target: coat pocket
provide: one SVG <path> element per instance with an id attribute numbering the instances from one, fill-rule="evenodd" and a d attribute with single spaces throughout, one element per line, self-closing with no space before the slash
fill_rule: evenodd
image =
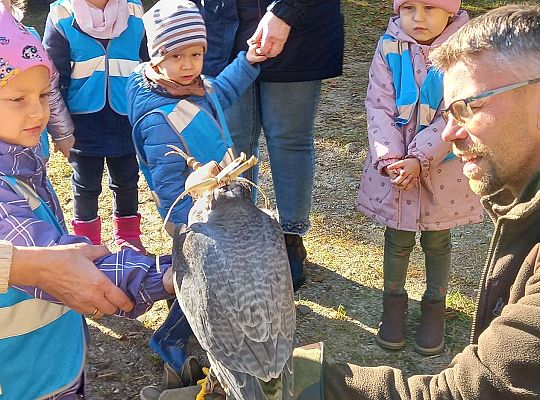
<path id="1" fill-rule="evenodd" d="M 364 173 L 360 184 L 359 193 L 359 197 L 358 199 L 360 203 L 370 203 L 373 210 L 379 209 L 384 200 L 388 197 L 392 189 L 392 185 L 390 181 L 389 177 L 381 175 L 375 167 L 373 167 L 371 157 L 369 157 L 366 163 L 363 171 Z"/>

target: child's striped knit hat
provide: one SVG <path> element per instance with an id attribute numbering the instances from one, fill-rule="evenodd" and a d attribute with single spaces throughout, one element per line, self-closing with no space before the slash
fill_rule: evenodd
<path id="1" fill-rule="evenodd" d="M 188 0 L 160 0 L 142 17 L 146 32 L 148 49 L 152 65 L 157 65 L 168 56 L 178 51 L 188 47 L 199 45 L 203 46 L 205 52 L 207 47 L 205 23 L 196 5 L 192 2 Z"/>

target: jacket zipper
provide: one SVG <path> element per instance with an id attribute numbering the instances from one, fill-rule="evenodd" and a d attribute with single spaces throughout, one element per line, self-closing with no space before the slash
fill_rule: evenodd
<path id="1" fill-rule="evenodd" d="M 111 93 L 110 88 L 109 63 L 108 65 L 109 58 L 108 55 L 108 49 L 110 44 L 113 39 L 111 37 L 107 43 L 106 49 L 101 43 L 99 44 L 103 47 L 105 54 L 105 76 L 106 80 L 105 91 L 105 96 L 106 102 L 109 101 L 109 104 L 112 110 L 112 102 L 110 98 Z"/>
<path id="2" fill-rule="evenodd" d="M 472 345 L 476 330 L 477 320 L 479 304 L 485 290 L 485 285 L 493 256 L 495 244 L 495 242 L 498 238 L 501 224 L 498 221 L 495 226 L 495 230 L 489 245 L 488 254 L 480 282 L 477 297 L 475 303 L 475 309 L 476 311 L 472 322 L 471 329 L 470 342 Z"/>

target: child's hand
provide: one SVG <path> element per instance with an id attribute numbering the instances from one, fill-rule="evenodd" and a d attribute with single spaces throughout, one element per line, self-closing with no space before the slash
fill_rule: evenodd
<path id="1" fill-rule="evenodd" d="M 399 173 L 399 170 L 403 170 L 407 176 L 411 175 L 414 177 L 418 177 L 421 171 L 420 166 L 420 161 L 416 158 L 412 157 L 401 160 L 389 165 L 387 168 L 390 170 L 395 170 Z"/>
<path id="2" fill-rule="evenodd" d="M 71 148 L 74 146 L 75 142 L 75 137 L 72 135 L 64 139 L 57 141 L 53 141 L 54 151 L 57 152 L 61 152 L 64 156 L 64 157 L 68 158 L 70 153 Z"/>
<path id="3" fill-rule="evenodd" d="M 265 61 L 268 57 L 264 55 L 260 54 L 256 51 L 259 47 L 259 43 L 253 43 L 255 44 L 250 44 L 246 55 L 246 58 L 250 64 L 253 64 Z"/>
<path id="4" fill-rule="evenodd" d="M 396 185 L 399 189 L 404 190 L 408 190 L 412 188 L 416 185 L 417 179 L 421 171 L 420 167 L 420 163 L 418 159 L 414 158 L 408 158 L 403 160 L 398 161 L 386 167 L 389 172 L 389 175 L 391 179 L 392 184 Z M 390 175 L 390 173 L 394 172 L 394 176 Z"/>
<path id="5" fill-rule="evenodd" d="M 383 171 L 391 180 L 397 178 L 399 175 L 399 171 L 395 170 L 390 170 L 387 165 L 383 169 Z"/>

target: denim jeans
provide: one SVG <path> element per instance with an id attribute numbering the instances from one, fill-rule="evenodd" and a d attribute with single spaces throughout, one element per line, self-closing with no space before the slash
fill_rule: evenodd
<path id="1" fill-rule="evenodd" d="M 244 152 L 248 157 L 252 155 L 258 156 L 259 152 L 258 147 L 261 127 L 265 135 L 280 222 L 284 232 L 302 235 L 306 233 L 310 225 L 309 216 L 311 207 L 315 162 L 314 139 L 314 123 L 320 97 L 321 80 L 301 82 L 255 82 L 231 108 L 225 111 L 228 125 L 237 153 Z M 246 178 L 256 183 L 259 169 L 255 168 L 243 174 Z M 256 201 L 256 192 L 252 198 Z"/>
<path id="2" fill-rule="evenodd" d="M 101 185 L 105 162 L 107 163 L 109 178 L 109 187 L 114 193 L 114 215 L 122 217 L 136 215 L 138 208 L 138 165 L 135 154 L 129 154 L 125 156 L 115 157 L 82 156 L 72 152 L 70 156 L 69 161 L 73 169 L 72 179 L 74 219 L 81 221 L 89 221 L 98 217 L 98 198 L 102 189 Z"/>
<path id="3" fill-rule="evenodd" d="M 451 235 L 449 229 L 440 231 L 422 231 L 420 239 L 421 246 L 425 256 L 426 280 L 426 289 L 423 296 L 427 300 L 441 300 L 445 298 L 447 289 L 451 264 Z M 387 227 L 385 233 L 384 260 L 383 264 L 384 280 L 384 293 L 401 294 L 405 292 L 405 283 L 410 254 L 415 244 L 416 232 L 402 231 Z"/>

